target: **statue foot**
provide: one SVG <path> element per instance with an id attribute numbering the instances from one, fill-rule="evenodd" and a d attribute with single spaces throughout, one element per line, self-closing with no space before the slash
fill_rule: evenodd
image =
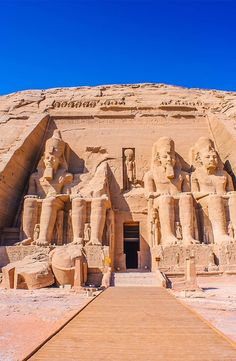
<path id="1" fill-rule="evenodd" d="M 47 246 L 50 244 L 44 239 L 37 239 L 35 243 L 34 244 L 38 246 Z"/>
<path id="2" fill-rule="evenodd" d="M 94 240 L 90 240 L 87 244 L 88 245 L 97 245 L 101 246 L 101 242 L 97 239 L 92 239 Z"/>
<path id="3" fill-rule="evenodd" d="M 25 239 L 21 242 L 18 244 L 23 245 L 31 245 L 32 243 L 32 239 L 30 238 L 26 238 L 28 239 Z"/>
<path id="4" fill-rule="evenodd" d="M 71 242 L 71 244 L 80 245 L 84 246 L 83 245 L 84 243 L 83 238 L 76 238 L 72 241 L 74 242 Z"/>
<path id="5" fill-rule="evenodd" d="M 189 245 L 200 244 L 200 241 L 196 240 L 192 237 L 187 237 L 189 238 L 183 238 L 182 244 L 185 245 Z"/>
<path id="6" fill-rule="evenodd" d="M 174 236 L 169 236 L 165 238 L 164 241 L 164 246 L 170 246 L 177 245 L 179 243 L 178 239 Z"/>

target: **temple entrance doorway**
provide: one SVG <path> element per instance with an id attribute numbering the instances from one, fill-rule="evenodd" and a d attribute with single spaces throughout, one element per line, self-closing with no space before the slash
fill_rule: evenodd
<path id="1" fill-rule="evenodd" d="M 123 227 L 124 250 L 124 252 L 126 256 L 126 268 L 129 269 L 137 269 L 138 267 L 138 252 L 140 249 L 140 238 L 139 223 L 137 222 L 133 222 L 131 223 L 125 223 Z"/>

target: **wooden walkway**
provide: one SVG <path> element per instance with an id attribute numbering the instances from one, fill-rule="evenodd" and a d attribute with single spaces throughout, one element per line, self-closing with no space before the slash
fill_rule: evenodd
<path id="1" fill-rule="evenodd" d="M 236 361 L 236 348 L 196 315 L 178 301 L 166 289 L 147 287 L 117 288 L 113 287 L 105 291 L 92 302 L 78 315 L 31 357 L 31 361 L 109 361 L 220 361 Z"/>

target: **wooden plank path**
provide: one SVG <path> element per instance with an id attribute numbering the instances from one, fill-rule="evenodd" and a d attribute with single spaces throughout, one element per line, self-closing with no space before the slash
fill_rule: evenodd
<path id="1" fill-rule="evenodd" d="M 177 300 L 166 290 L 161 288 L 143 287 L 113 287 L 108 289 L 100 295 L 29 359 L 33 361 L 75 361 L 181 361 L 236 361 L 236 348 L 230 342 Z"/>

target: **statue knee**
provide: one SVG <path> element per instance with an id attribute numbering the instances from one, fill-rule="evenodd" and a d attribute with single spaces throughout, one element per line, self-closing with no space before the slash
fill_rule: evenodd
<path id="1" fill-rule="evenodd" d="M 33 208 L 37 206 L 37 198 L 33 197 L 25 197 L 24 202 L 24 207 L 27 208 Z"/>
<path id="2" fill-rule="evenodd" d="M 159 207 L 161 207 L 168 204 L 172 204 L 174 202 L 174 198 L 170 195 L 162 195 L 157 198 L 157 202 L 155 206 L 158 208 Z"/>
<path id="3" fill-rule="evenodd" d="M 208 208 L 214 209 L 213 208 L 217 209 L 219 207 L 223 204 L 223 199 L 220 195 L 212 194 L 207 197 L 207 202 Z"/>
<path id="4" fill-rule="evenodd" d="M 188 207 L 189 205 L 193 206 L 193 198 L 191 194 L 186 194 L 182 193 L 180 196 L 179 201 L 179 205 L 182 207 L 186 207 L 184 206 Z"/>
<path id="5" fill-rule="evenodd" d="M 96 199 L 92 199 L 92 200 L 91 204 L 93 208 L 108 208 L 108 201 L 107 199 L 97 198 Z"/>
<path id="6" fill-rule="evenodd" d="M 86 205 L 86 201 L 82 198 L 79 197 L 77 198 L 72 199 L 72 210 L 76 210 L 83 209 Z"/>
<path id="7" fill-rule="evenodd" d="M 49 197 L 51 198 L 47 198 L 43 199 L 42 204 L 43 207 L 51 207 L 56 204 L 56 198 L 54 197 Z"/>
<path id="8" fill-rule="evenodd" d="M 64 205 L 64 202 L 58 198 L 54 197 L 48 197 L 50 198 L 45 198 L 42 202 L 42 208 L 47 209 L 53 209 L 58 210 L 63 209 Z"/>

